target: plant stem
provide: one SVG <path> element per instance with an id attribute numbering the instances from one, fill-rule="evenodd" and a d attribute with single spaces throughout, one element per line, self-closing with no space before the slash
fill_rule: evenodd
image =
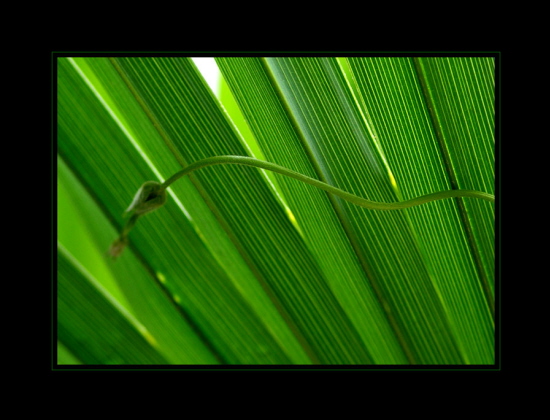
<path id="1" fill-rule="evenodd" d="M 204 167 L 225 164 L 234 164 L 255 167 L 267 170 L 296 179 L 321 189 L 354 204 L 368 209 L 381 210 L 395 210 L 407 208 L 438 200 L 459 197 L 465 197 L 476 198 L 492 202 L 494 202 L 494 195 L 482 192 L 471 190 L 452 190 L 434 193 L 401 202 L 387 203 L 376 202 L 351 194 L 333 186 L 278 165 L 268 162 L 249 157 L 237 156 L 217 156 L 204 159 L 194 162 L 172 176 L 161 185 L 161 190 L 167 188 L 178 179 L 194 171 Z"/>

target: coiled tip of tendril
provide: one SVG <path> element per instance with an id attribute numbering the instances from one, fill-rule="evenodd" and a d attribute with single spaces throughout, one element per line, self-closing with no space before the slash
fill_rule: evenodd
<path id="1" fill-rule="evenodd" d="M 166 190 L 160 183 L 153 181 L 147 181 L 140 187 L 128 209 L 125 211 L 125 215 L 132 213 L 136 215 L 142 215 L 148 213 L 161 207 L 166 203 Z"/>
<path id="2" fill-rule="evenodd" d="M 131 215 L 129 219 L 124 226 L 120 235 L 111 245 L 107 253 L 115 259 L 119 256 L 128 244 L 128 240 L 127 235 L 134 226 L 139 218 L 143 215 L 153 211 L 163 206 L 167 200 L 166 188 L 159 183 L 154 181 L 147 181 L 139 188 L 131 204 L 124 213 L 124 216 Z"/>

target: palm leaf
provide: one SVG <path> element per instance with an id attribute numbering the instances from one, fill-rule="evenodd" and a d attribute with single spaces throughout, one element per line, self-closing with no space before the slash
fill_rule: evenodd
<path id="1" fill-rule="evenodd" d="M 494 363 L 494 325 L 491 311 L 494 289 L 493 206 L 473 199 L 452 199 L 391 213 L 362 209 L 298 181 L 252 168 L 218 166 L 201 170 L 173 185 L 167 206 L 141 219 L 130 235 L 130 247 L 116 262 L 87 259 L 67 233 L 60 240 L 63 248 L 69 245 L 73 265 L 100 265 L 108 288 L 154 339 L 155 349 L 165 363 L 188 364 L 489 364 Z M 216 60 L 255 141 L 255 155 L 372 200 L 391 202 L 452 188 L 474 189 L 493 193 L 494 174 L 494 70 L 491 58 L 355 58 L 348 60 L 313 58 L 221 58 Z M 58 59 L 58 152 L 62 162 L 60 175 L 79 212 L 94 253 L 104 252 L 124 222 L 121 215 L 144 180 L 165 180 L 180 168 L 202 158 L 219 155 L 250 155 L 251 151 L 188 57 L 134 57 L 130 58 Z M 59 337 L 64 352 L 88 364 L 73 341 Z M 87 321 L 66 322 L 71 315 L 66 306 L 59 310 L 59 322 L 77 331 Z M 65 281 L 83 282 L 76 269 L 63 273 Z M 122 360 L 118 363 L 164 363 L 137 359 Z M 110 363 L 107 357 L 93 363 Z"/>

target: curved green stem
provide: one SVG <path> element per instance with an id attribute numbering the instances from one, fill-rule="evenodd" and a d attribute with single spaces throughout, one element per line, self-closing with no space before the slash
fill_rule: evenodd
<path id="1" fill-rule="evenodd" d="M 434 193 L 401 202 L 386 203 L 371 201 L 347 192 L 313 178 L 304 175 L 273 163 L 268 162 L 249 157 L 237 156 L 217 156 L 200 160 L 191 164 L 175 174 L 167 180 L 161 185 L 161 189 L 165 189 L 178 179 L 198 169 L 209 166 L 225 164 L 234 164 L 255 167 L 278 173 L 299 180 L 328 192 L 356 205 L 369 209 L 380 210 L 395 210 L 407 208 L 438 200 L 456 197 L 466 197 L 482 199 L 487 201 L 494 202 L 494 195 L 482 192 L 470 190 L 452 190 Z"/>
<path id="2" fill-rule="evenodd" d="M 411 207 L 438 200 L 456 197 L 468 197 L 481 199 L 494 202 L 494 196 L 487 193 L 470 190 L 452 190 L 434 193 L 401 202 L 385 203 L 371 201 L 347 192 L 313 178 L 309 177 L 276 164 L 249 157 L 237 156 L 217 156 L 200 160 L 179 171 L 162 184 L 152 181 L 145 182 L 138 191 L 126 213 L 131 215 L 118 238 L 114 241 L 109 250 L 109 254 L 114 258 L 118 257 L 128 243 L 128 233 L 133 228 L 139 217 L 164 205 L 166 201 L 166 189 L 178 179 L 189 174 L 194 171 L 204 167 L 225 164 L 233 164 L 249 166 L 267 170 L 296 179 L 321 189 L 354 204 L 368 209 L 381 210 L 396 210 Z"/>

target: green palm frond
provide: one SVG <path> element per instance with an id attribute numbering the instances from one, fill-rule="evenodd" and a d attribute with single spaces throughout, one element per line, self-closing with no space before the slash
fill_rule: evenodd
<path id="1" fill-rule="evenodd" d="M 494 204 L 471 198 L 454 198 L 390 212 L 371 210 L 354 205 L 297 180 L 249 167 L 226 165 L 204 168 L 170 185 L 166 205 L 142 217 L 130 233 L 128 246 L 114 262 L 106 252 L 126 222 L 123 213 L 145 181 L 162 182 L 197 160 L 219 155 L 256 156 L 371 200 L 390 203 L 450 189 L 470 189 L 494 194 L 495 57 L 470 57 L 268 57 L 222 57 L 215 60 L 232 95 L 223 103 L 213 94 L 189 57 L 58 58 L 58 335 L 60 364 L 200 365 L 223 364 L 276 365 L 491 365 L 495 363 L 494 322 Z"/>

